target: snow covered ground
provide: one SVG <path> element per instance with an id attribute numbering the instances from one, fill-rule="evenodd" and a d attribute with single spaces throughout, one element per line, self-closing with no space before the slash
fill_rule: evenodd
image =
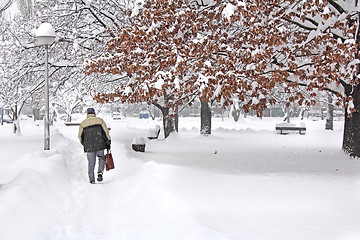
<path id="1" fill-rule="evenodd" d="M 344 154 L 341 149 L 343 122 L 335 122 L 334 131 L 324 131 L 325 121 L 306 121 L 307 135 L 292 134 L 280 135 L 275 132 L 275 126 L 281 119 L 264 119 L 246 118 L 235 122 L 230 119 L 213 118 L 213 134 L 207 137 L 199 135 L 199 118 L 180 118 L 180 132 L 166 139 L 146 141 L 146 153 L 135 152 L 130 148 L 134 137 L 146 137 L 148 129 L 162 124 L 157 121 L 130 118 L 115 121 L 105 117 L 111 128 L 112 150 L 115 161 L 115 169 L 104 173 L 104 182 L 93 185 L 88 184 L 86 156 L 77 140 L 78 127 L 66 127 L 60 122 L 51 128 L 51 151 L 43 151 L 43 125 L 26 119 L 21 122 L 22 135 L 14 135 L 11 131 L 11 125 L 0 126 L 0 146 L 2 155 L 0 161 L 0 240 L 149 240 L 226 240 L 230 239 L 249 240 L 360 240 L 360 161 Z"/>

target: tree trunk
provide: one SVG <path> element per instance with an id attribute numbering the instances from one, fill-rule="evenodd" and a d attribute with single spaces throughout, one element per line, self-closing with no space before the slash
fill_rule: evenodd
<path id="1" fill-rule="evenodd" d="M 150 109 L 150 105 L 148 105 L 148 111 L 152 120 L 155 120 L 156 116 L 156 114 L 155 110 L 152 111 L 151 107 Z"/>
<path id="2" fill-rule="evenodd" d="M 328 115 L 326 119 L 326 124 L 325 129 L 328 130 L 333 130 L 333 122 L 334 110 L 333 99 L 330 93 L 328 93 Z"/>
<path id="3" fill-rule="evenodd" d="M 179 132 L 179 116 L 177 111 L 174 118 L 174 123 L 175 131 L 178 132 Z"/>
<path id="4" fill-rule="evenodd" d="M 161 107 L 161 111 L 163 115 L 163 121 L 164 137 L 167 138 L 171 133 L 175 131 L 175 123 L 174 118 L 170 117 L 169 114 L 169 108 L 167 107 Z"/>
<path id="5" fill-rule="evenodd" d="M 13 112 L 13 130 L 14 134 L 20 134 L 20 122 L 18 118 L 18 105 L 16 104 L 14 109 Z"/>
<path id="6" fill-rule="evenodd" d="M 356 112 L 358 113 L 353 113 L 352 117 L 350 118 L 346 116 L 345 117 L 344 133 L 343 140 L 343 150 L 350 155 L 356 157 L 360 157 L 360 124 L 359 126 L 360 120 L 360 113 Z"/>
<path id="7" fill-rule="evenodd" d="M 169 107 L 165 106 L 163 106 L 158 103 L 153 102 L 152 104 L 160 110 L 162 114 L 163 120 L 164 138 L 167 138 L 171 133 L 178 129 L 178 116 L 177 109 L 175 109 L 176 113 L 172 116 L 169 115 L 170 111 Z M 164 98 L 166 103 L 168 99 L 166 96 Z"/>
<path id="8" fill-rule="evenodd" d="M 353 89 L 345 88 L 345 91 L 348 97 L 350 95 L 349 92 L 351 92 L 351 95 L 354 99 L 354 104 L 355 108 L 357 111 L 353 113 L 352 112 L 352 117 L 348 117 L 348 111 L 346 108 L 345 113 L 345 120 L 343 140 L 343 145 L 342 147 L 345 152 L 352 156 L 356 157 L 360 157 L 360 114 L 359 110 L 360 104 L 360 93 L 359 95 L 360 87 L 358 86 L 354 86 Z"/>
<path id="9" fill-rule="evenodd" d="M 292 112 L 288 107 L 287 112 L 285 118 L 282 120 L 285 122 L 290 123 L 290 120 Z"/>
<path id="10" fill-rule="evenodd" d="M 200 133 L 204 135 L 208 135 L 211 134 L 211 109 L 206 101 L 201 101 L 201 124 Z"/>
<path id="11" fill-rule="evenodd" d="M 175 111 L 173 119 L 174 125 L 174 129 L 177 133 L 179 130 L 179 116 L 178 107 L 176 106 L 174 110 Z"/>
<path id="12" fill-rule="evenodd" d="M 39 120 L 40 120 L 40 109 L 36 108 L 34 108 L 33 111 L 33 115 L 34 121 Z"/>
<path id="13" fill-rule="evenodd" d="M 2 109 L 1 107 L 0 114 L 0 124 L 3 125 L 4 113 L 3 107 Z"/>
<path id="14" fill-rule="evenodd" d="M 175 127 L 174 118 L 171 118 L 167 112 L 165 115 L 163 112 L 163 123 L 164 133 L 164 137 L 167 138 L 171 133 L 175 131 Z M 168 108 L 165 109 L 167 109 L 166 111 L 168 112 Z"/>
<path id="15" fill-rule="evenodd" d="M 232 118 L 233 116 L 235 122 L 238 122 L 240 114 L 240 110 L 238 110 L 236 106 L 233 104 L 232 107 L 232 112 L 231 110 Z"/>

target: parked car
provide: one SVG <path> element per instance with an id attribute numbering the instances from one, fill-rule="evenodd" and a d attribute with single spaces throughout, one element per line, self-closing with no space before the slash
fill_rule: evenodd
<path id="1" fill-rule="evenodd" d="M 146 119 L 150 117 L 149 113 L 145 111 L 141 111 L 139 115 L 139 118 L 142 119 Z"/>
<path id="2" fill-rule="evenodd" d="M 112 114 L 112 118 L 115 120 L 121 120 L 122 118 L 122 117 L 121 113 L 117 112 L 115 112 Z"/>

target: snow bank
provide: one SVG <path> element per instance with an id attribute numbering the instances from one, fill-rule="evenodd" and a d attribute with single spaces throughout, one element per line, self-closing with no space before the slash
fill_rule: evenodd
<path id="1" fill-rule="evenodd" d="M 68 189 L 70 185 L 69 179 L 69 175 L 66 164 L 65 154 L 62 154 L 67 150 L 60 147 L 55 151 L 46 152 L 42 151 L 38 151 L 26 154 L 14 163 L 3 166 L 0 170 L 3 179 L 13 179 L 8 182 L 2 182 L 0 189 L 0 229 L 1 239 L 23 240 L 24 239 L 48 239 L 51 234 L 52 227 L 59 219 L 58 213 L 67 197 Z M 13 149 L 7 149 L 11 152 L 22 151 L 18 146 L 13 146 Z"/>

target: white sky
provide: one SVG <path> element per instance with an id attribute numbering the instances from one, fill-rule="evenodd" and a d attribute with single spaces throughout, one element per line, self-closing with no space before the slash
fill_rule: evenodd
<path id="1" fill-rule="evenodd" d="M 5 14 L 11 17 L 12 16 L 13 16 L 17 13 L 19 12 L 17 4 L 17 1 L 14 1 L 8 9 L 6 9 Z M 1 8 L 10 0 L 0 0 L 0 8 Z"/>

